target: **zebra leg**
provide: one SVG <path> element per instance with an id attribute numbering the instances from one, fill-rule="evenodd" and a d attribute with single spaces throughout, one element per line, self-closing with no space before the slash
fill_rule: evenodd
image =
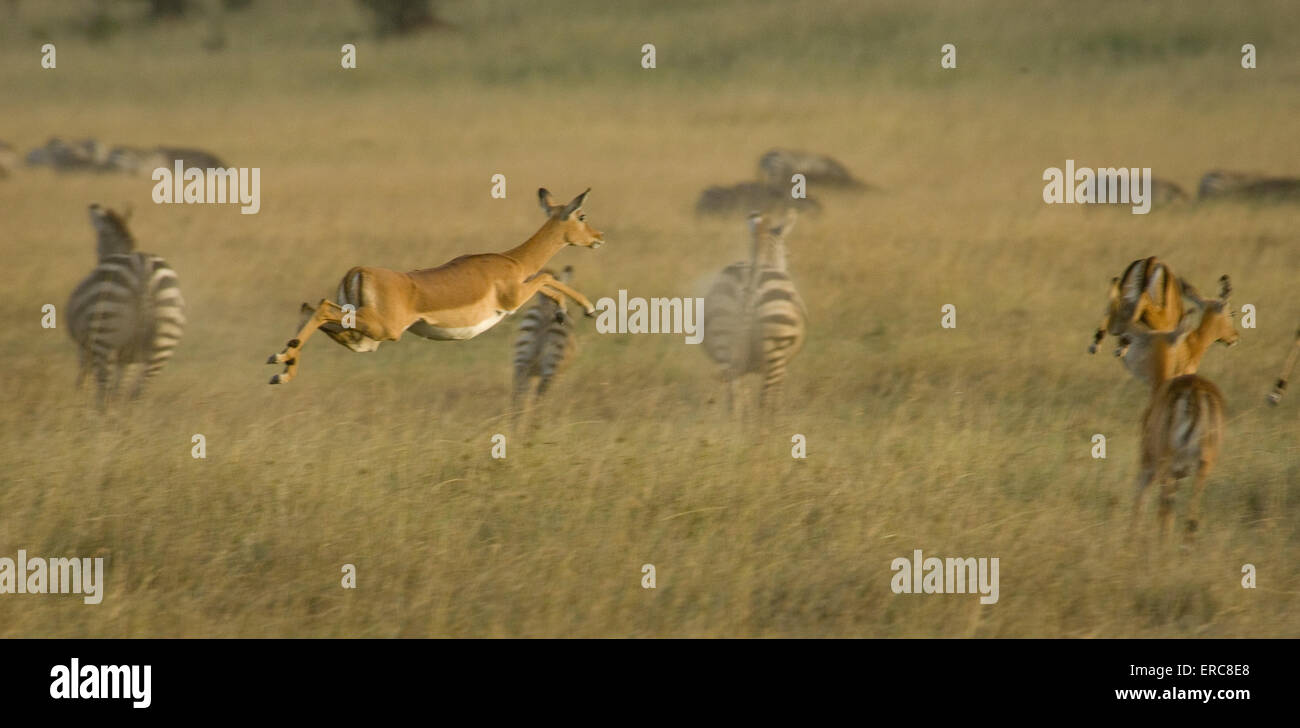
<path id="1" fill-rule="evenodd" d="M 766 374 L 759 395 L 759 408 L 761 413 L 765 413 L 771 408 L 779 406 L 784 383 L 784 371 L 775 371 Z"/>
<path id="2" fill-rule="evenodd" d="M 110 364 L 106 361 L 102 359 L 97 359 L 94 364 L 94 371 L 96 383 L 96 400 L 97 408 L 102 412 L 106 410 L 108 398 L 111 375 Z"/>
<path id="3" fill-rule="evenodd" d="M 128 364 L 118 361 L 114 374 L 111 395 L 115 399 L 120 399 L 123 388 L 123 383 L 126 378 L 128 368 Z"/>
<path id="4" fill-rule="evenodd" d="M 75 382 L 75 390 L 79 391 L 83 388 L 85 380 L 91 369 L 91 357 L 85 350 L 79 348 L 78 353 L 78 370 Z"/>
<path id="5" fill-rule="evenodd" d="M 129 397 L 133 401 L 139 398 L 148 380 L 152 378 L 162 367 L 162 362 L 156 365 L 152 364 L 143 366 L 136 376 Z"/>
<path id="6" fill-rule="evenodd" d="M 550 387 L 553 380 L 553 375 L 549 375 L 543 374 L 539 379 L 536 394 L 537 399 L 541 399 Z"/>
<path id="7" fill-rule="evenodd" d="M 523 411 L 523 407 L 526 402 L 530 380 L 525 369 L 517 368 L 514 372 L 511 403 L 512 410 L 517 417 Z"/>

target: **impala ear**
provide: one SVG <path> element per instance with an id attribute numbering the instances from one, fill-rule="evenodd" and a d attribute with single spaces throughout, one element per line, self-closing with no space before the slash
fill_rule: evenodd
<path id="1" fill-rule="evenodd" d="M 582 208 L 582 206 L 587 196 L 591 190 L 589 188 L 577 196 L 569 203 L 565 207 L 563 211 L 562 217 L 566 219 L 572 215 L 576 211 Z"/>
<path id="2" fill-rule="evenodd" d="M 539 203 L 544 213 L 549 216 L 554 212 L 555 204 L 549 191 L 545 188 L 539 188 L 538 193 Z"/>

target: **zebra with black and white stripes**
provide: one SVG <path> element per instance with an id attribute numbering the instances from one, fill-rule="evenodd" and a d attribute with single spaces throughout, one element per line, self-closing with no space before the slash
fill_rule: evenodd
<path id="1" fill-rule="evenodd" d="M 76 386 L 81 387 L 87 374 L 93 371 L 97 386 L 97 398 L 101 407 L 117 391 L 128 368 L 139 369 L 130 397 L 138 396 L 146 381 L 165 366 L 182 336 L 185 322 L 183 300 L 175 271 L 159 256 L 135 251 L 135 240 L 126 226 L 127 217 L 93 203 L 89 208 L 89 215 L 97 234 L 98 265 L 73 291 L 66 308 L 69 331 L 78 348 L 80 363 Z"/>
<path id="2" fill-rule="evenodd" d="M 756 212 L 748 216 L 752 239 L 750 260 L 733 263 L 721 271 L 704 300 L 704 348 L 709 357 L 720 366 L 720 372 L 727 389 L 728 410 L 734 411 L 738 380 L 748 374 L 761 374 L 761 385 L 758 400 L 760 410 L 768 409 L 780 395 L 790 360 L 803 348 L 807 336 L 806 308 L 787 270 L 785 238 L 797 217 L 792 211 L 777 221 Z"/>
<path id="3" fill-rule="evenodd" d="M 535 302 L 523 315 L 514 346 L 513 373 L 513 410 L 518 413 L 532 387 L 532 380 L 537 379 L 535 396 L 539 399 L 546 393 L 559 373 L 569 364 L 576 353 L 577 345 L 572 322 L 563 304 L 539 293 L 535 297 Z M 566 266 L 562 273 L 555 277 L 562 283 L 570 284 L 573 273 L 573 266 Z"/>

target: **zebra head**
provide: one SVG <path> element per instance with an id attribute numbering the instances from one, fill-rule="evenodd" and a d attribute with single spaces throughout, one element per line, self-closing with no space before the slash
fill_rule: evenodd
<path id="1" fill-rule="evenodd" d="M 748 218 L 752 239 L 751 255 L 753 263 L 758 267 L 772 268 L 785 271 L 786 267 L 786 255 L 785 236 L 793 227 L 797 219 L 797 212 L 793 209 L 787 209 L 782 216 L 751 212 Z"/>
<path id="2" fill-rule="evenodd" d="M 97 253 L 100 260 L 110 255 L 128 253 L 135 249 L 135 241 L 126 225 L 131 213 L 129 207 L 121 214 L 97 204 L 89 205 L 89 214 L 91 222 L 97 234 Z"/>

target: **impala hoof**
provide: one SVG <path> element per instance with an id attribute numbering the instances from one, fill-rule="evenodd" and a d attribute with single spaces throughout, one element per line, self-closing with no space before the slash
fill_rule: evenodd
<path id="1" fill-rule="evenodd" d="M 1093 344 L 1088 346 L 1088 352 L 1091 354 L 1095 354 L 1097 351 L 1097 344 Z"/>
<path id="2" fill-rule="evenodd" d="M 274 385 L 281 383 L 281 374 L 275 374 L 270 379 L 269 384 Z"/>
<path id="3" fill-rule="evenodd" d="M 274 354 L 269 356 L 266 362 L 268 364 L 276 364 L 278 355 Z"/>

